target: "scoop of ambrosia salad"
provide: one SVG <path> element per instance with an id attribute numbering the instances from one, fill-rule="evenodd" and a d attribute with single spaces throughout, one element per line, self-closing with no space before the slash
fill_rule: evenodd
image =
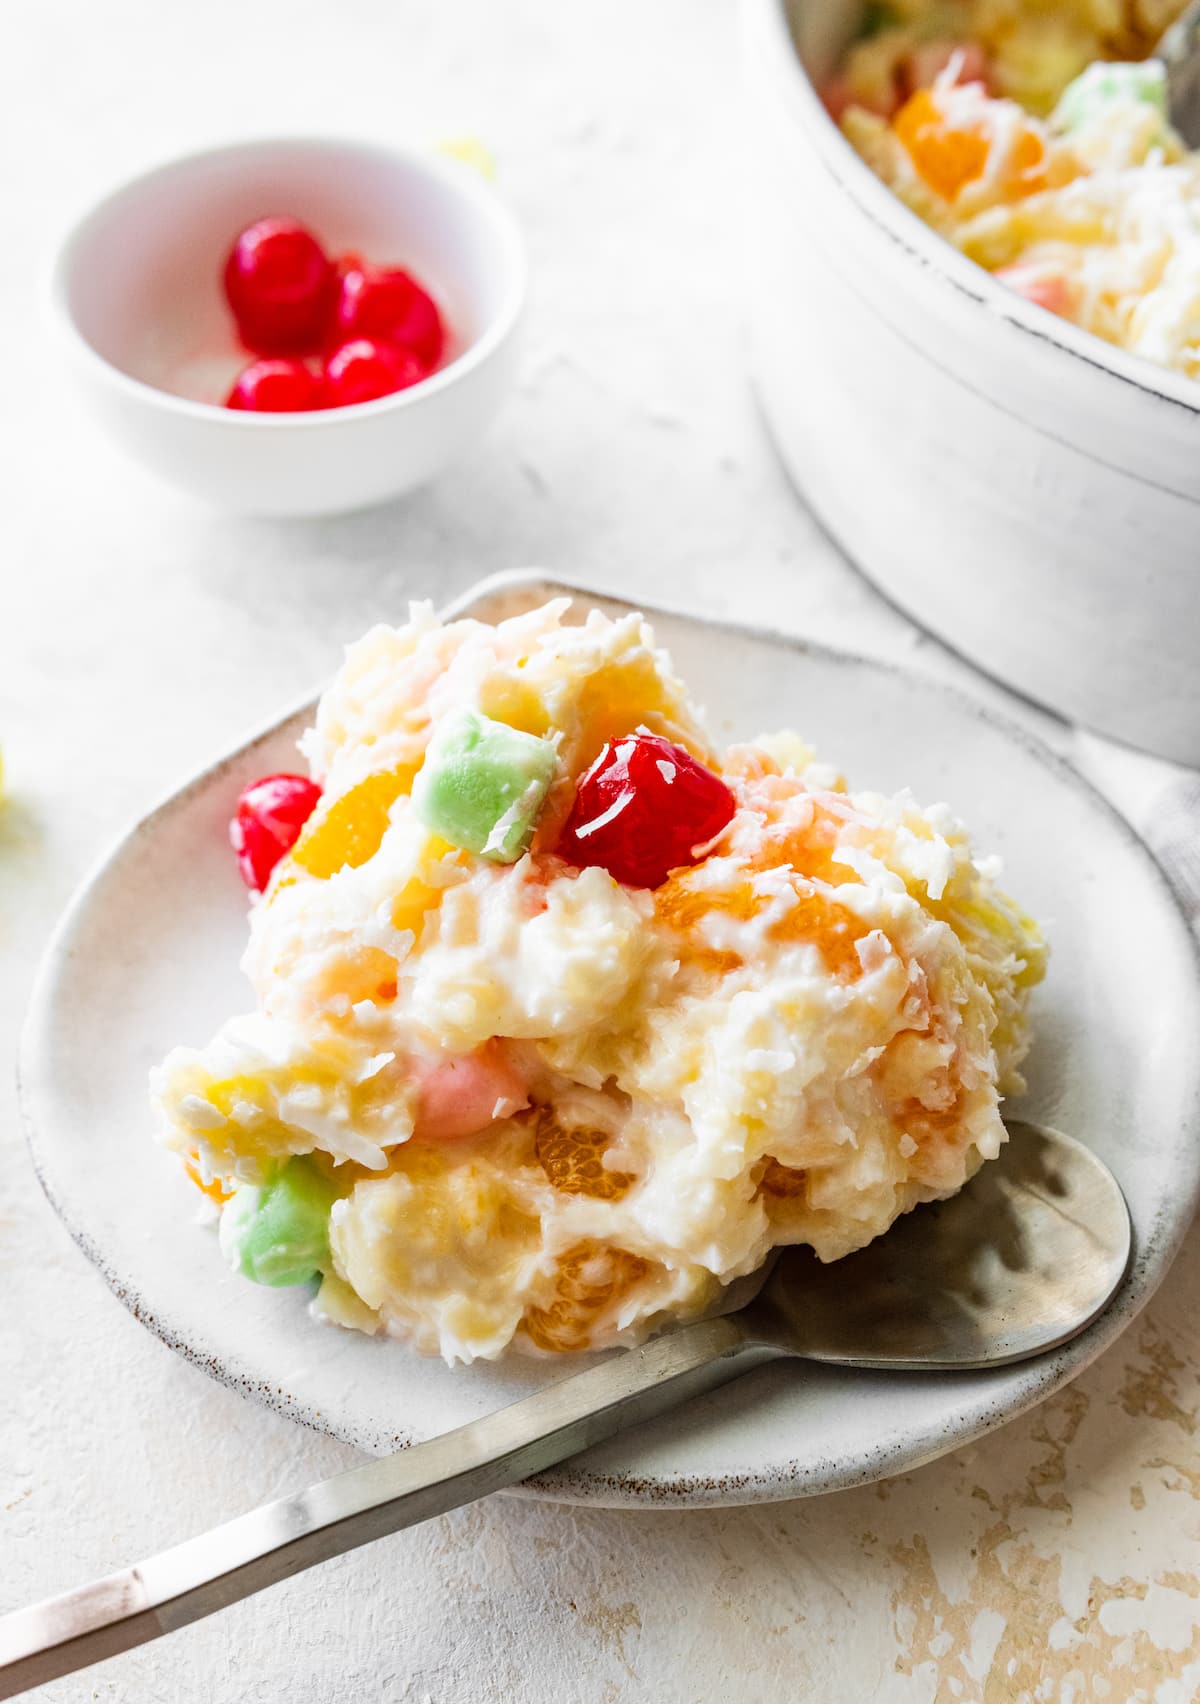
<path id="1" fill-rule="evenodd" d="M 1200 152 L 1189 150 L 1169 123 L 1165 65 L 1148 55 L 1183 0 L 1136 0 L 1116 9 L 1106 0 L 1073 0 L 1048 7 L 1043 0 L 871 0 L 838 70 L 821 91 L 831 113 L 866 163 L 915 214 L 1018 295 L 1114 345 L 1192 378 L 1200 377 Z"/>
<path id="2" fill-rule="evenodd" d="M 953 1194 L 1004 1141 L 999 1098 L 1020 1085 L 1028 992 L 1044 972 L 1040 932 L 1003 892 L 947 808 L 850 790 L 791 733 L 718 751 L 643 618 L 592 613 L 571 626 L 564 599 L 493 626 L 468 619 L 445 624 L 420 605 L 403 628 L 378 627 L 352 647 L 302 743 L 319 799 L 254 906 L 245 965 L 257 1002 L 201 1049 L 177 1047 L 152 1076 L 161 1137 L 219 1209 L 221 1247 L 244 1275 L 269 1284 L 313 1282 L 319 1316 L 455 1360 L 622 1345 L 706 1310 L 728 1282 L 759 1267 L 778 1244 L 805 1243 L 832 1261 L 865 1244 L 917 1203 Z"/>

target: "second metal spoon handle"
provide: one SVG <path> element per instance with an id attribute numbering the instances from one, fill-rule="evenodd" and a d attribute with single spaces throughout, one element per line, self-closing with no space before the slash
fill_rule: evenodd
<path id="1" fill-rule="evenodd" d="M 325 1481 L 293 1496 L 277 1500 L 117 1574 L 0 1618 L 0 1700 L 177 1629 L 320 1562 L 529 1477 L 626 1427 L 730 1379 L 779 1352 L 751 1337 L 735 1315 L 697 1323 L 668 1334 L 435 1439 Z"/>

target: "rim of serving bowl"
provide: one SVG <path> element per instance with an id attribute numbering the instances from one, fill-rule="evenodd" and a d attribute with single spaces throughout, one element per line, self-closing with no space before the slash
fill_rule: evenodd
<path id="1" fill-rule="evenodd" d="M 328 134 L 253 137 L 179 153 L 149 169 L 123 179 L 73 219 L 52 256 L 44 293 L 56 326 L 78 356 L 120 390 L 177 414 L 243 431 L 283 430 L 301 431 L 408 408 L 467 377 L 509 339 L 518 324 L 527 296 L 528 263 L 519 224 L 498 193 L 482 180 L 475 169 L 424 147 Z M 68 284 L 73 254 L 92 228 L 122 200 L 157 180 L 201 161 L 217 162 L 269 150 L 301 152 L 328 150 L 409 163 L 439 183 L 442 191 L 468 200 L 477 218 L 492 224 L 504 256 L 506 283 L 500 305 L 480 335 L 444 366 L 405 389 L 371 401 L 320 410 L 254 413 L 183 397 L 131 375 L 99 352 L 81 330 L 69 303 Z"/>
<path id="2" fill-rule="evenodd" d="M 868 219 L 941 279 L 1020 331 L 1151 397 L 1196 416 L 1200 415 L 1200 382 L 1124 350 L 1025 300 L 1000 284 L 985 269 L 970 261 L 908 208 L 863 162 L 826 110 L 796 47 L 789 23 L 789 0 L 745 0 L 747 13 L 764 46 L 780 93 L 840 188 Z"/>

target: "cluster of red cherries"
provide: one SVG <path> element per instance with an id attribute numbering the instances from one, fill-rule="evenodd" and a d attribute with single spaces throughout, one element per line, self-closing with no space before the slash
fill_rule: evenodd
<path id="1" fill-rule="evenodd" d="M 637 733 L 607 744 L 578 785 L 573 806 L 556 850 L 560 857 L 578 867 L 599 866 L 630 887 L 657 888 L 674 869 L 695 863 L 733 816 L 736 800 L 726 784 L 685 750 L 651 733 Z M 240 794 L 230 833 L 243 879 L 252 892 L 263 892 L 277 863 L 290 851 L 321 797 L 321 787 L 304 777 L 279 773 L 253 783 Z"/>
<path id="2" fill-rule="evenodd" d="M 336 408 L 368 402 L 405 389 L 430 375 L 442 360 L 446 331 L 434 298 L 406 269 L 375 266 L 354 253 L 333 260 L 306 226 L 284 217 L 267 217 L 250 224 L 237 237 L 224 267 L 224 290 L 242 342 L 257 357 L 240 375 L 225 401 L 229 408 L 260 412 L 296 412 Z"/>

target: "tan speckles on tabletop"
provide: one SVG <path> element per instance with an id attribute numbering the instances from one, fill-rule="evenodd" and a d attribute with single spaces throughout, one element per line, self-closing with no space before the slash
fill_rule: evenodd
<path id="1" fill-rule="evenodd" d="M 1200 1492 L 1200 1452 L 1194 1439 L 1195 1367 L 1187 1351 L 1177 1352 L 1170 1290 L 1116 1352 L 1067 1391 L 981 1446 L 897 1483 L 885 1526 L 896 1527 L 906 1507 L 914 1518 L 913 1529 L 886 1542 L 897 1684 L 887 1695 L 949 1704 L 1056 1704 L 1093 1699 L 1188 1704 L 1200 1693 L 1200 1517 L 1190 1506 Z M 935 1502 L 930 1515 L 920 1515 L 920 1492 Z M 1181 1265 L 1195 1274 L 1193 1253 Z"/>
<path id="2" fill-rule="evenodd" d="M 1146 1416 L 1152 1419 L 1169 1422 L 1189 1436 L 1196 1430 L 1196 1407 L 1182 1405 L 1180 1374 L 1196 1368 L 1182 1357 L 1162 1333 L 1152 1313 L 1147 1313 L 1135 1328 L 1137 1340 L 1137 1359 L 1128 1364 L 1120 1392 L 1121 1405 L 1130 1417 Z"/>

